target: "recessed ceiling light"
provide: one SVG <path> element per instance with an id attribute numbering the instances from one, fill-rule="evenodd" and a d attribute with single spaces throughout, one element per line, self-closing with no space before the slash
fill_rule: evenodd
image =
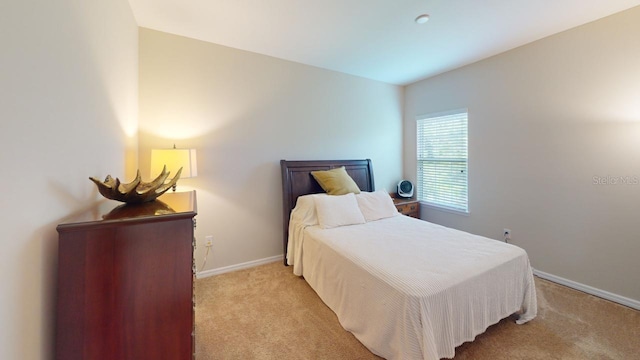
<path id="1" fill-rule="evenodd" d="M 423 15 L 419 15 L 415 20 L 416 23 L 418 24 L 422 24 L 426 23 L 429 19 L 429 15 L 427 14 L 421 14 Z"/>

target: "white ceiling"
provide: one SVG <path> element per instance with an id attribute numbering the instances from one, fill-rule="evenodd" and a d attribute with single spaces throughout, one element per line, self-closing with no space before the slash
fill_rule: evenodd
<path id="1" fill-rule="evenodd" d="M 640 0 L 128 0 L 139 26 L 341 72 L 394 84 L 408 84 L 491 56 L 539 39 L 638 5 Z M 427 12 L 431 17 L 427 24 L 419 25 L 413 21 L 417 16 Z"/>

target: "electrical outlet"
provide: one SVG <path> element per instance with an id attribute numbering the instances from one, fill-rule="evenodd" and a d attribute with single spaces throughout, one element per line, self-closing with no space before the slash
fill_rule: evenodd
<path id="1" fill-rule="evenodd" d="M 507 242 L 510 240 L 511 240 L 511 230 L 504 227 L 503 232 L 504 241 Z"/>
<path id="2" fill-rule="evenodd" d="M 209 235 L 205 237 L 205 242 L 206 240 L 205 246 L 208 247 L 212 247 L 213 243 L 213 236 Z"/>

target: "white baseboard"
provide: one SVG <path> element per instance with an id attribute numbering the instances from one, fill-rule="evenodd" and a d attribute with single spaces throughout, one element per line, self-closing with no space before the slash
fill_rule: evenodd
<path id="1" fill-rule="evenodd" d="M 536 276 L 574 289 L 611 301 L 640 311 L 640 301 L 632 299 L 612 293 L 586 285 L 570 280 L 534 269 L 533 272 Z"/>
<path id="2" fill-rule="evenodd" d="M 270 263 L 278 261 L 283 261 L 283 255 L 278 255 L 272 257 L 255 260 L 239 264 L 198 272 L 196 275 L 197 279 L 204 278 L 221 274 L 239 270 L 255 267 L 261 265 Z"/>

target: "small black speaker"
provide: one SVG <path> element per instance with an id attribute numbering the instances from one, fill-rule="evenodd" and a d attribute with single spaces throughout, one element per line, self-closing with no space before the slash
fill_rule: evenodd
<path id="1" fill-rule="evenodd" d="M 402 180 L 398 183 L 397 188 L 397 193 L 398 197 L 407 198 L 411 198 L 413 195 L 414 191 L 414 187 L 412 183 L 410 181 L 406 180 Z"/>

